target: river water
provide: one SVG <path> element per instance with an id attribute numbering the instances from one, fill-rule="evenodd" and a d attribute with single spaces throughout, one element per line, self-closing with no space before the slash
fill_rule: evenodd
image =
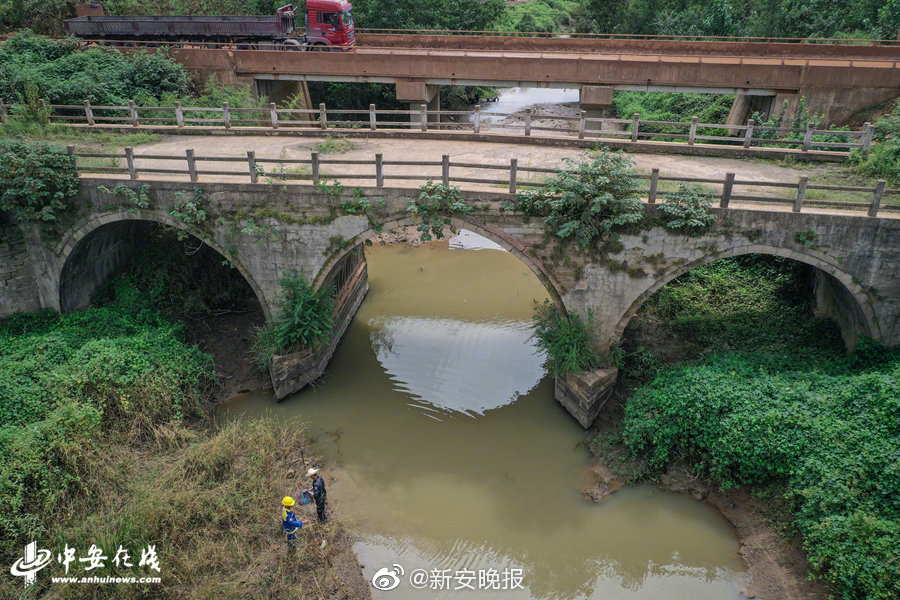
<path id="1" fill-rule="evenodd" d="M 220 408 L 220 418 L 238 418 L 270 411 L 280 415 L 303 415 L 324 459 L 329 499 L 359 541 L 354 545 L 369 581 L 382 567 L 404 572 L 396 589 L 372 592 L 375 599 L 464 598 L 735 600 L 745 571 L 733 530 L 720 514 L 705 504 L 647 486 L 621 490 L 600 506 L 582 498 L 590 460 L 583 446 L 584 432 L 553 399 L 552 379 L 546 376 L 528 333 L 533 299 L 547 298 L 541 283 L 520 261 L 476 235 L 466 233 L 457 239 L 412 248 L 401 244 L 367 248 L 370 290 L 321 382 L 276 405 L 268 393 L 236 396 Z M 441 577 L 428 578 L 425 591 L 414 589 L 409 578 L 414 569 L 441 570 Z M 518 586 L 508 591 L 485 590 L 493 586 Z M 496 580 L 492 573 L 513 575 L 511 580 Z M 451 590 L 469 584 L 474 590 Z"/>

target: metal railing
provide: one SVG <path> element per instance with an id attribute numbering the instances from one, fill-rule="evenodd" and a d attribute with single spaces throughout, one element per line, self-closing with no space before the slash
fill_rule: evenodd
<path id="1" fill-rule="evenodd" d="M 470 111 L 430 111 L 424 103 L 416 110 L 381 110 L 372 105 L 366 110 L 328 109 L 324 103 L 317 109 L 280 109 L 273 102 L 264 108 L 233 108 L 226 102 L 220 107 L 184 107 L 178 101 L 172 106 L 138 106 L 132 101 L 126 106 L 93 105 L 87 99 L 80 105 L 44 105 L 50 112 L 50 122 L 86 126 L 167 127 L 175 131 L 193 128 L 263 128 L 272 130 L 315 129 L 422 130 L 436 129 L 471 131 L 475 133 L 513 133 L 531 137 L 561 137 L 632 142 L 651 140 L 685 143 L 690 146 L 700 143 L 746 148 L 785 147 L 807 152 L 811 150 L 823 150 L 847 153 L 856 149 L 869 151 L 875 127 L 868 122 L 858 131 L 822 129 L 810 124 L 804 129 L 758 125 L 752 118 L 742 125 L 701 123 L 696 116 L 689 122 L 642 120 L 636 112 L 631 119 L 588 117 L 585 110 L 571 117 L 542 114 L 538 112 L 514 113 L 485 112 L 479 104 Z M 25 111 L 25 106 L 6 104 L 0 99 L 0 122 Z M 510 117 L 521 118 L 522 124 L 496 124 L 493 119 Z M 454 117 L 454 122 L 441 122 L 442 117 Z"/>
<path id="2" fill-rule="evenodd" d="M 403 183 L 437 181 L 446 185 L 463 184 L 479 184 L 499 187 L 513 195 L 523 188 L 540 188 L 546 186 L 545 179 L 559 169 L 519 165 L 515 157 L 507 163 L 477 163 L 453 161 L 449 155 L 443 155 L 441 161 L 428 160 L 410 161 L 385 160 L 382 154 L 375 154 L 371 160 L 347 159 L 323 159 L 318 152 L 312 152 L 309 158 L 297 159 L 257 157 L 255 151 L 247 151 L 245 156 L 226 157 L 198 156 L 193 149 L 187 149 L 184 155 L 135 155 L 133 148 L 125 148 L 123 153 L 76 152 L 74 145 L 67 148 L 80 174 L 125 176 L 136 181 L 142 174 L 182 176 L 196 183 L 207 176 L 244 178 L 254 185 L 287 181 L 309 181 L 317 185 L 333 180 L 343 182 L 349 179 L 382 189 L 389 180 Z M 801 176 L 797 182 L 769 182 L 738 179 L 735 173 L 726 173 L 723 179 L 663 176 L 655 167 L 650 174 L 635 175 L 634 180 L 647 183 L 632 191 L 654 204 L 675 192 L 679 184 L 698 184 L 705 186 L 703 193 L 719 200 L 718 206 L 727 209 L 732 202 L 790 207 L 793 212 L 814 209 L 836 209 L 865 212 L 869 217 L 876 217 L 882 210 L 900 215 L 900 202 L 882 206 L 885 197 L 900 197 L 900 189 L 887 189 L 884 181 L 880 179 L 874 187 L 810 184 L 807 176 Z M 147 161 L 168 161 L 184 164 L 182 168 L 147 166 Z M 824 191 L 853 197 L 848 200 L 829 200 Z M 84 159 L 109 161 L 109 166 L 84 164 Z M 454 169 L 467 169 L 466 173 L 453 173 Z M 760 195 L 758 188 L 766 189 L 765 195 Z"/>

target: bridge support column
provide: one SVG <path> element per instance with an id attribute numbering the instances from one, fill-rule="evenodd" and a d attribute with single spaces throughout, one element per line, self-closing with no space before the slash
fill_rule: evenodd
<path id="1" fill-rule="evenodd" d="M 276 400 L 280 401 L 287 396 L 300 390 L 320 377 L 324 372 L 339 343 L 360 306 L 369 288 L 366 263 L 363 245 L 359 245 L 340 260 L 323 283 L 323 287 L 333 286 L 335 290 L 335 322 L 334 333 L 331 340 L 313 351 L 305 351 L 284 355 L 275 355 L 269 369 Z"/>
<path id="2" fill-rule="evenodd" d="M 254 79 L 254 91 L 257 98 L 264 97 L 268 98 L 269 102 L 273 102 L 278 105 L 282 105 L 290 99 L 295 98 L 299 101 L 294 108 L 307 110 L 312 109 L 312 105 L 307 81 L 274 80 L 268 79 Z"/>
<path id="3" fill-rule="evenodd" d="M 409 109 L 414 112 L 409 119 L 411 127 L 421 123 L 421 118 L 419 114 L 421 110 L 421 105 L 426 104 L 428 112 L 440 110 L 440 86 L 427 84 L 421 81 L 397 81 L 396 86 L 396 94 L 398 101 L 409 103 Z M 428 120 L 429 124 L 439 124 L 439 115 L 429 115 Z"/>
<path id="4" fill-rule="evenodd" d="M 590 428 L 602 408 L 610 396 L 614 388 L 618 373 L 616 368 L 611 368 L 560 375 L 556 377 L 555 386 L 555 399 L 586 429 Z"/>
<path id="5" fill-rule="evenodd" d="M 800 90 L 800 96 L 805 98 L 807 102 L 807 108 L 810 115 L 822 116 L 826 125 L 835 124 L 839 125 L 848 121 L 853 115 L 862 110 L 897 98 L 900 94 L 896 88 L 874 88 L 852 87 L 829 88 L 821 87 L 809 87 Z"/>
<path id="6" fill-rule="evenodd" d="M 610 118 L 612 114 L 613 88 L 601 86 L 581 86 L 580 91 L 580 109 L 586 111 L 586 117 L 590 119 L 605 118 Z"/>
<path id="7" fill-rule="evenodd" d="M 748 119 L 755 113 L 759 113 L 767 118 L 772 116 L 777 96 L 765 95 L 751 95 L 743 93 L 738 93 L 733 103 L 726 122 L 727 125 L 733 125 L 737 126 L 746 124 Z M 734 131 L 730 135 L 739 135 L 739 132 Z"/>

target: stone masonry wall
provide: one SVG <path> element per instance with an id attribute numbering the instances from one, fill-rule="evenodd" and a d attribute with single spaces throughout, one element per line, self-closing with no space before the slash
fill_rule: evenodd
<path id="1" fill-rule="evenodd" d="M 41 301 L 32 266 L 22 231 L 16 225 L 0 222 L 0 318 L 7 316 L 16 312 L 35 312 L 41 310 Z"/>

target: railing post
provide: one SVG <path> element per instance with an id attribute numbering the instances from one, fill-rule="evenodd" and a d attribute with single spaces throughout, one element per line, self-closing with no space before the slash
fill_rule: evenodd
<path id="1" fill-rule="evenodd" d="M 696 133 L 697 129 L 698 117 L 694 116 L 691 120 L 689 133 L 688 144 L 693 146 L 695 142 Z"/>
<path id="2" fill-rule="evenodd" d="M 421 131 L 427 131 L 428 127 L 427 114 L 427 104 L 420 104 L 421 126 Z"/>
<path id="3" fill-rule="evenodd" d="M 225 129 L 228 130 L 231 128 L 231 120 L 230 107 L 228 102 L 223 102 L 222 108 L 223 114 L 223 121 Z"/>
<path id="4" fill-rule="evenodd" d="M 192 149 L 186 149 L 186 155 L 189 177 L 191 182 L 197 182 L 198 178 L 196 166 L 194 150 Z"/>
<path id="5" fill-rule="evenodd" d="M 516 194 L 517 190 L 517 158 L 510 158 L 509 185 L 509 194 Z"/>
<path id="6" fill-rule="evenodd" d="M 83 103 L 84 103 L 84 109 L 86 121 L 89 126 L 94 126 L 95 122 L 92 108 L 89 100 L 85 99 Z"/>
<path id="7" fill-rule="evenodd" d="M 182 107 L 180 102 L 175 101 L 175 109 L 176 123 L 178 128 L 184 128 L 184 116 Z"/>
<path id="8" fill-rule="evenodd" d="M 377 128 L 377 121 L 375 104 L 369 104 L 369 112 L 370 130 L 375 131 Z"/>
<path id="9" fill-rule="evenodd" d="M 634 113 L 633 118 L 631 137 L 631 142 L 638 142 L 638 137 L 639 128 L 640 114 L 639 113 Z"/>
<path id="10" fill-rule="evenodd" d="M 129 103 L 129 109 L 132 122 L 133 126 L 139 126 L 139 121 L 137 109 L 134 101 L 132 99 Z"/>
<path id="11" fill-rule="evenodd" d="M 8 121 L 8 115 L 6 106 L 3 99 L 0 97 L 0 122 L 4 123 Z"/>
<path id="12" fill-rule="evenodd" d="M 868 152 L 873 138 L 874 131 L 874 127 L 871 123 L 867 122 L 863 124 L 863 134 L 860 139 L 861 150 L 864 152 Z"/>
<path id="13" fill-rule="evenodd" d="M 279 125 L 278 120 L 278 116 L 276 104 L 274 102 L 269 104 L 270 115 L 270 119 L 271 125 L 273 129 L 278 129 Z"/>
<path id="14" fill-rule="evenodd" d="M 132 147 L 126 147 L 125 150 L 127 166 L 128 168 L 130 179 L 135 180 L 137 179 L 137 173 L 134 155 Z"/>
<path id="15" fill-rule="evenodd" d="M 47 114 L 48 116 L 48 122 L 49 120 L 49 116 L 52 111 L 52 109 L 51 108 L 48 112 L 46 100 L 42 98 L 43 99 L 39 99 L 39 103 L 41 108 L 41 113 L 43 114 Z"/>
<path id="16" fill-rule="evenodd" d="M 807 152 L 810 146 L 814 124 L 812 123 L 808 123 L 803 142 L 802 149 L 803 152 Z"/>
<path id="17" fill-rule="evenodd" d="M 720 208 L 727 208 L 729 204 L 732 193 L 735 177 L 734 173 L 728 172 L 726 175 L 723 186 L 723 190 L 720 202 Z"/>
<path id="18" fill-rule="evenodd" d="M 258 175 L 256 167 L 255 151 L 247 151 L 248 165 L 249 166 L 250 178 L 251 183 L 257 183 L 258 179 Z"/>
<path id="19" fill-rule="evenodd" d="M 648 194 L 648 203 L 652 204 L 656 204 L 656 199 L 658 186 L 659 176 L 659 168 L 653 168 L 651 172 L 650 186 Z"/>
<path id="20" fill-rule="evenodd" d="M 77 173 L 77 163 L 75 153 L 75 145 L 68 145 L 66 148 L 68 155 L 73 166 Z"/>
<path id="21" fill-rule="evenodd" d="M 375 156 L 376 180 L 376 187 L 380 188 L 383 187 L 384 182 L 383 167 L 383 155 L 380 153 L 376 153 Z"/>
<path id="22" fill-rule="evenodd" d="M 525 121 L 524 128 L 525 126 L 524 135 L 527 136 L 531 136 L 531 130 L 532 112 L 530 109 L 525 115 Z"/>
<path id="23" fill-rule="evenodd" d="M 311 152 L 311 160 L 312 178 L 314 186 L 320 184 L 320 175 L 319 152 Z"/>
<path id="24" fill-rule="evenodd" d="M 874 192 L 872 202 L 868 211 L 868 216 L 873 217 L 877 216 L 884 193 L 886 184 L 885 180 L 878 180 Z"/>
<path id="25" fill-rule="evenodd" d="M 445 186 L 449 185 L 450 181 L 450 174 L 449 155 L 444 154 L 446 155 L 442 155 L 442 182 Z"/>
<path id="26" fill-rule="evenodd" d="M 804 200 L 808 184 L 808 176 L 801 176 L 798 184 L 798 188 L 793 207 L 793 212 L 801 212 L 802 207 Z"/>
<path id="27" fill-rule="evenodd" d="M 474 108 L 473 125 L 473 130 L 476 134 L 480 132 L 481 116 L 481 106 L 477 104 Z"/>
<path id="28" fill-rule="evenodd" d="M 586 124 L 586 110 L 581 110 L 579 115 L 578 136 L 579 139 L 583 139 L 585 134 Z"/>
<path id="29" fill-rule="evenodd" d="M 320 103 L 319 107 L 320 115 L 320 127 L 324 130 L 328 128 L 327 121 L 327 116 L 326 107 L 325 103 Z"/>
<path id="30" fill-rule="evenodd" d="M 755 120 L 751 118 L 748 120 L 747 125 L 745 130 L 745 134 L 743 144 L 743 148 L 748 148 L 751 146 L 752 140 L 755 124 Z"/>

